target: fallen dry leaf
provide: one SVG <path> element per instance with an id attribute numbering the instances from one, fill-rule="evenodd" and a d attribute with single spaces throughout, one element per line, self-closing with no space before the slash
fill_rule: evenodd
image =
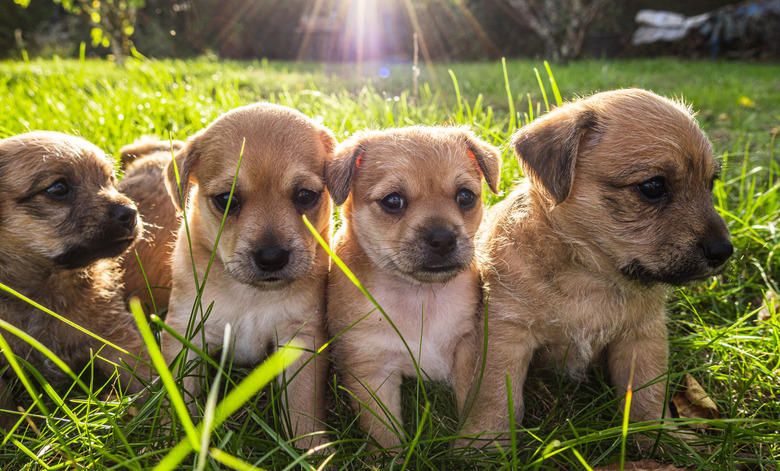
<path id="1" fill-rule="evenodd" d="M 643 461 L 629 462 L 625 462 L 624 470 L 641 471 L 685 471 L 685 468 L 678 468 L 672 465 L 663 464 L 649 460 L 641 460 Z M 605 467 L 594 468 L 594 471 L 620 471 L 620 463 L 615 463 Z"/>
<path id="2" fill-rule="evenodd" d="M 694 379 L 692 375 L 686 373 L 683 378 L 683 390 L 676 393 L 672 399 L 672 401 L 676 408 L 679 416 L 683 418 L 714 419 L 718 419 L 722 417 L 716 405 L 698 382 Z M 705 423 L 691 424 L 690 426 L 697 429 L 705 429 L 710 427 Z"/>
<path id="3" fill-rule="evenodd" d="M 777 311 L 780 307 L 780 297 L 775 292 L 770 290 L 765 293 L 764 301 L 760 309 L 757 314 L 759 322 L 765 322 L 769 320 L 772 316 L 772 315 L 777 313 Z"/>

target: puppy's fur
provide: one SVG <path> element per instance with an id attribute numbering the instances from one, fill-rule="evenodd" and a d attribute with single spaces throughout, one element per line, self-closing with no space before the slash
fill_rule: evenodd
<path id="1" fill-rule="evenodd" d="M 495 193 L 500 169 L 500 160 L 496 149 L 481 141 L 465 128 L 410 127 L 396 130 L 364 132 L 343 143 L 334 160 L 326 169 L 327 183 L 336 204 L 342 204 L 343 225 L 336 237 L 335 251 L 382 307 L 403 338 L 398 335 L 388 321 L 338 268 L 331 270 L 328 292 L 328 322 L 331 335 L 341 334 L 333 351 L 343 371 L 343 384 L 358 398 L 352 402 L 355 409 L 368 407 L 360 413 L 360 424 L 384 449 L 399 444 L 403 429 L 391 430 L 381 422 L 401 425 L 401 377 L 416 376 L 415 361 L 427 379 L 448 381 L 457 390 L 467 388 L 474 347 L 475 310 L 480 297 L 477 265 L 475 261 L 473 238 L 482 219 L 482 176 Z"/>
<path id="2" fill-rule="evenodd" d="M 622 90 L 602 93 L 562 106 L 519 130 L 511 140 L 527 179 L 502 202 L 492 208 L 478 239 L 485 257 L 483 277 L 489 296 L 487 355 L 484 374 L 466 431 L 470 433 L 509 430 L 506 375 L 511 376 L 515 417 L 520 420 L 523 414 L 522 389 L 531 360 L 555 365 L 571 377 L 580 377 L 585 367 L 600 358 L 606 359 L 612 383 L 624 394 L 633 368 L 633 395 L 630 420 L 656 420 L 669 415 L 665 400 L 668 351 L 664 309 L 666 286 L 700 280 L 720 272 L 733 251 L 727 227 L 712 204 L 712 186 L 719 170 L 707 138 L 685 106 L 642 90 Z"/>
<path id="3" fill-rule="evenodd" d="M 193 257 L 184 227 L 180 229 L 173 256 L 173 286 L 166 323 L 182 335 L 189 334 L 194 344 L 202 348 L 204 337 L 212 352 L 223 344 L 223 334 L 226 324 L 232 325 L 231 351 L 236 364 L 259 364 L 269 350 L 283 346 L 293 340 L 306 349 L 302 357 L 285 370 L 288 380 L 285 399 L 289 406 L 292 438 L 322 429 L 326 410 L 325 396 L 327 363 L 323 356 L 313 355 L 326 341 L 324 327 L 324 300 L 329 258 L 301 219 L 304 214 L 324 239 L 330 239 L 330 202 L 324 179 L 325 164 L 332 159 L 335 141 L 330 131 L 298 112 L 283 106 L 262 103 L 237 108 L 227 113 L 190 139 L 167 168 L 167 184 L 178 210 L 186 210 Z M 193 334 L 188 326 L 197 295 L 193 272 L 193 262 L 201 283 L 213 251 L 239 160 L 242 155 L 233 196 L 201 300 L 203 309 L 197 309 L 194 325 L 199 325 L 206 307 L 214 303 L 202 331 Z M 163 349 L 168 361 L 173 360 L 183 346 L 174 339 L 163 335 Z M 195 396 L 200 389 L 198 378 L 185 377 L 185 388 Z M 299 441 L 304 447 L 322 441 L 322 434 Z M 177 185 L 174 162 L 181 180 L 181 193 Z M 187 359 L 196 357 L 190 350 Z"/>
<path id="4" fill-rule="evenodd" d="M 120 380 L 130 393 L 140 392 L 142 385 L 130 372 L 121 366 L 123 362 L 135 368 L 143 344 L 132 317 L 124 310 L 119 281 L 118 258 L 135 240 L 139 232 L 136 207 L 117 191 L 112 163 L 100 149 L 83 139 L 54 132 L 36 131 L 0 140 L 0 282 L 129 352 L 125 354 L 59 320 L 6 292 L 0 290 L 0 318 L 27 333 L 50 349 L 75 371 L 88 362 L 92 354 L 100 354 L 94 365 L 107 375 L 118 371 Z M 14 354 L 36 365 L 49 382 L 56 383 L 69 379 L 66 374 L 25 341 L 7 332 L 2 332 Z M 138 364 L 138 373 L 148 376 L 147 365 Z M 13 417 L 4 414 L 4 425 L 13 424 Z M 0 367 L 8 365 L 5 357 L 0 355 Z M 5 383 L 0 382 L 0 396 L 5 394 Z M 11 402 L 5 402 L 4 407 L 14 406 Z"/>
<path id="5" fill-rule="evenodd" d="M 170 262 L 175 240 L 175 233 L 180 223 L 176 209 L 166 189 L 165 182 L 165 168 L 172 159 L 172 153 L 180 150 L 185 142 L 161 140 L 148 135 L 120 149 L 121 161 L 125 170 L 125 174 L 118 184 L 119 191 L 135 202 L 143 223 L 143 232 L 141 240 L 123 258 L 122 266 L 124 270 L 123 278 L 126 297 L 137 296 L 153 310 L 159 311 L 168 306 L 172 279 Z"/>

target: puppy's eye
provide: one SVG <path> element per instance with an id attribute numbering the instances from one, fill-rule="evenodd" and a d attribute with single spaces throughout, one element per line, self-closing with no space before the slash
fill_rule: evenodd
<path id="1" fill-rule="evenodd" d="M 319 198 L 319 194 L 314 191 L 306 189 L 300 189 L 295 195 L 294 199 L 294 203 L 300 207 L 305 208 L 309 208 L 313 206 L 317 202 Z"/>
<path id="2" fill-rule="evenodd" d="M 64 180 L 59 180 L 44 190 L 46 194 L 50 197 L 54 199 L 63 199 L 69 195 L 71 191 L 69 184 Z"/>
<path id="3" fill-rule="evenodd" d="M 659 177 L 654 177 L 641 183 L 637 187 L 638 191 L 645 197 L 650 200 L 657 200 L 665 197 L 668 193 L 666 183 L 663 177 L 657 176 Z"/>
<path id="4" fill-rule="evenodd" d="M 380 204 L 384 210 L 390 213 L 396 213 L 404 210 L 406 206 L 406 201 L 400 194 L 396 193 L 391 193 L 380 200 Z"/>
<path id="5" fill-rule="evenodd" d="M 476 201 L 476 195 L 470 190 L 464 188 L 459 190 L 456 195 L 456 202 L 461 208 L 466 209 L 473 207 Z"/>
<path id="6" fill-rule="evenodd" d="M 219 194 L 213 197 L 213 201 L 217 209 L 221 212 L 224 212 L 227 208 L 229 214 L 237 211 L 240 207 L 240 201 L 235 194 L 231 197 L 230 192 Z M 229 210 L 228 207 L 228 201 L 229 203 Z"/>

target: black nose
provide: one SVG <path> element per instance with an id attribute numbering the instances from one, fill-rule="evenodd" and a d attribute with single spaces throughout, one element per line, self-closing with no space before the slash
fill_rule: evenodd
<path id="1" fill-rule="evenodd" d="M 109 216 L 112 222 L 114 222 L 127 229 L 133 229 L 137 224 L 137 211 L 135 207 L 116 203 L 110 206 L 109 211 Z"/>
<path id="2" fill-rule="evenodd" d="M 717 240 L 705 242 L 702 246 L 702 249 L 709 266 L 714 267 L 720 266 L 722 264 L 733 254 L 733 246 L 729 239 L 720 239 L 722 240 Z"/>
<path id="3" fill-rule="evenodd" d="M 438 228 L 440 229 L 434 229 L 426 234 L 425 239 L 431 250 L 438 255 L 443 256 L 447 255 L 453 251 L 456 245 L 456 238 L 454 233 L 447 229 Z"/>
<path id="4" fill-rule="evenodd" d="M 255 254 L 255 263 L 262 271 L 272 272 L 280 270 L 286 266 L 289 260 L 289 251 L 277 246 L 257 250 Z"/>

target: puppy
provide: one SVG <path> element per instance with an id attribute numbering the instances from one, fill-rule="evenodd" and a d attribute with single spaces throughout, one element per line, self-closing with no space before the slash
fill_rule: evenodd
<path id="1" fill-rule="evenodd" d="M 178 211 L 186 211 L 189 237 L 183 224 L 179 232 L 172 259 L 173 280 L 167 324 L 200 348 L 210 346 L 212 352 L 223 344 L 223 334 L 226 324 L 232 325 L 231 350 L 235 364 L 255 364 L 263 360 L 269 350 L 281 347 L 293 340 L 306 350 L 300 359 L 288 367 L 280 381 L 288 380 L 284 399 L 289 407 L 292 438 L 324 429 L 327 361 L 316 353 L 326 341 L 324 326 L 324 300 L 329 258 L 303 222 L 304 214 L 323 238 L 330 239 L 330 202 L 324 179 L 325 164 L 332 159 L 335 141 L 330 131 L 295 110 L 265 102 L 233 109 L 189 140 L 166 169 L 166 181 Z M 163 335 L 163 349 L 167 360 L 172 362 L 183 346 L 173 338 Z M 200 381 L 195 375 L 184 379 L 185 389 L 195 397 L 200 392 Z M 323 440 L 324 435 L 314 435 L 297 442 L 306 448 Z M 212 253 L 214 257 L 201 298 L 197 293 L 204 280 Z M 239 167 L 232 199 L 229 193 Z M 197 356 L 188 349 L 186 359 L 191 360 Z M 203 313 L 211 306 L 209 317 L 204 320 Z M 218 245 L 217 239 L 224 216 L 224 223 Z M 199 298 L 202 308 L 192 309 Z M 182 187 L 177 186 L 176 171 Z"/>
<path id="2" fill-rule="evenodd" d="M 478 139 L 465 128 L 429 127 L 420 126 L 392 130 L 363 132 L 344 143 L 326 170 L 326 182 L 336 205 L 342 204 L 342 225 L 335 239 L 335 252 L 354 273 L 387 314 L 386 319 L 342 272 L 334 267 L 329 278 L 327 315 L 331 335 L 341 334 L 334 346 L 334 355 L 343 371 L 343 384 L 353 395 L 354 409 L 369 408 L 360 412 L 360 425 L 385 449 L 399 444 L 401 435 L 401 383 L 403 377 L 416 377 L 416 364 L 426 379 L 447 381 L 458 391 L 469 386 L 468 380 L 474 351 L 475 310 L 480 298 L 478 271 L 474 255 L 473 238 L 482 219 L 482 176 L 492 191 L 496 193 L 500 169 L 500 159 L 496 149 Z"/>
<path id="3" fill-rule="evenodd" d="M 668 352 L 664 307 L 667 287 L 704 279 L 722 271 L 733 250 L 727 227 L 712 204 L 712 188 L 719 171 L 709 141 L 686 107 L 646 91 L 633 89 L 600 93 L 565 105 L 521 128 L 511 140 L 527 180 L 491 210 L 478 240 L 484 254 L 483 277 L 488 296 L 487 354 L 484 360 L 484 378 L 479 386 L 466 433 L 509 430 L 506 375 L 510 376 L 517 421 L 523 417 L 522 391 L 530 361 L 555 365 L 569 377 L 580 378 L 588 365 L 602 358 L 607 364 L 612 383 L 622 395 L 632 383 L 631 421 L 657 420 L 670 416 L 665 401 Z M 508 442 L 507 434 L 489 434 L 482 437 Z"/>
<path id="4" fill-rule="evenodd" d="M 180 223 L 178 215 L 165 186 L 165 168 L 172 158 L 172 154 L 183 148 L 184 142 L 161 140 L 150 136 L 146 136 L 120 149 L 121 160 L 125 173 L 118 186 L 119 191 L 134 201 L 140 213 L 143 224 L 143 235 L 134 248 L 123 257 L 122 266 L 124 270 L 123 277 L 126 297 L 136 296 L 154 312 L 158 312 L 168 306 L 172 279 L 170 261 L 175 241 L 175 233 Z"/>
<path id="5" fill-rule="evenodd" d="M 22 330 L 50 349 L 76 372 L 96 354 L 95 368 L 108 375 L 116 373 L 129 393 L 141 392 L 143 385 L 123 364 L 136 369 L 139 375 L 149 376 L 148 364 L 139 363 L 137 357 L 143 350 L 143 342 L 132 318 L 125 310 L 120 292 L 118 258 L 139 236 L 138 212 L 132 202 L 117 191 L 112 163 L 100 149 L 81 138 L 53 132 L 36 131 L 0 140 L 0 283 L 15 290 L 128 352 L 124 353 L 78 330 L 4 291 L 0 291 L 0 319 Z M 50 384 L 66 381 L 69 377 L 31 345 L 8 332 L 2 332 L 14 355 L 34 363 Z M 13 416 L 2 414 L 5 426 L 14 424 Z M 4 383 L 0 380 L 0 396 L 8 396 Z M 0 368 L 8 365 L 5 356 L 0 356 Z M 14 407 L 9 398 L 3 406 Z"/>

